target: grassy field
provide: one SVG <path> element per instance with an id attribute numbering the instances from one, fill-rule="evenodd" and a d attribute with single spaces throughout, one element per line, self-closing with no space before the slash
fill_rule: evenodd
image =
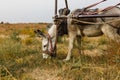
<path id="1" fill-rule="evenodd" d="M 76 45 L 73 51 L 72 59 L 66 63 L 62 60 L 66 57 L 68 48 L 67 49 L 68 43 L 68 36 L 66 35 L 61 38 L 59 38 L 59 41 L 57 45 L 58 46 L 57 51 L 57 56 L 56 58 L 42 59 L 41 43 L 41 39 L 35 36 L 34 31 L 36 29 L 40 29 L 45 32 L 46 30 L 46 26 L 49 24 L 43 23 L 36 23 L 32 24 L 28 23 L 30 24 L 0 24 L 0 80 L 120 80 L 120 44 L 118 44 L 110 40 L 104 36 L 91 38 L 83 38 L 82 45 L 82 47 L 84 54 L 79 54 L 79 51 Z"/>

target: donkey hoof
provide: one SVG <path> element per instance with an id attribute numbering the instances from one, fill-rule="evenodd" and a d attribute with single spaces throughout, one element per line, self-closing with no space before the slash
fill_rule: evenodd
<path id="1" fill-rule="evenodd" d="M 63 59 L 64 62 L 71 60 L 69 59 Z"/>

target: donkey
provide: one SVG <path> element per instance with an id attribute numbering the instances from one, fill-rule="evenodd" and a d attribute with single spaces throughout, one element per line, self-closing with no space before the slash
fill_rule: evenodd
<path id="1" fill-rule="evenodd" d="M 120 29 L 120 19 L 119 21 L 111 22 L 113 23 L 100 24 L 88 24 L 78 23 L 74 22 L 74 21 L 71 17 L 76 11 L 76 10 L 72 12 L 68 15 L 67 24 L 69 39 L 69 44 L 67 57 L 65 58 L 66 62 L 68 59 L 69 61 L 71 57 L 71 53 L 73 48 L 73 44 L 76 37 L 77 37 L 77 41 L 80 42 L 81 42 L 81 38 L 84 36 L 91 37 L 95 37 L 100 36 L 104 34 L 105 35 L 111 39 L 119 43 L 120 43 L 120 33 L 119 35 Z M 56 32 L 57 28 L 56 30 L 56 26 L 54 23 L 48 31 L 48 34 L 47 35 L 43 33 L 39 30 L 34 31 L 39 35 L 43 37 L 42 44 L 42 49 L 44 53 L 43 54 L 43 58 L 47 58 L 49 55 L 50 54 L 54 53 L 56 40 L 54 39 L 58 39 L 55 37 L 57 36 L 55 32 Z M 114 8 L 113 8 L 110 10 L 106 11 L 100 14 L 120 14 L 120 9 L 116 7 Z M 110 19 L 115 19 L 113 18 L 95 18 L 96 22 L 95 20 L 95 23 L 98 22 L 104 22 L 112 20 Z M 88 19 L 86 18 L 84 19 L 88 21 Z M 48 35 L 49 33 L 49 37 Z"/>
<path id="2" fill-rule="evenodd" d="M 88 37 L 95 37 L 103 35 L 103 34 L 109 38 L 113 40 L 119 44 L 120 44 L 120 33 L 119 35 L 120 29 L 120 17 L 119 19 L 118 17 L 119 21 L 114 22 L 105 24 L 90 24 L 78 23 L 80 22 L 76 23 L 75 23 L 73 19 L 71 18 L 74 13 L 76 13 L 76 10 L 72 12 L 68 17 L 68 26 L 69 42 L 69 48 L 67 56 L 65 60 L 70 60 L 71 56 L 71 53 L 73 48 L 73 44 L 76 36 L 77 36 L 77 41 L 79 42 L 81 41 L 81 37 L 87 36 Z M 120 14 L 120 8 L 116 7 L 112 9 L 104 12 L 102 13 L 99 14 L 113 15 L 116 14 Z M 92 21 L 93 22 L 95 23 L 100 22 L 105 22 L 115 19 L 113 18 L 93 18 Z M 89 21 L 87 20 L 89 19 L 85 18 L 81 20 L 83 20 L 85 19 L 86 22 L 86 20 Z"/>
<path id="3" fill-rule="evenodd" d="M 56 37 L 57 39 L 56 34 L 56 25 L 54 24 L 52 25 L 51 26 L 48 30 L 48 32 L 49 33 L 45 34 L 39 30 L 35 30 L 34 32 L 36 33 L 38 37 L 42 37 L 42 48 L 43 54 L 42 52 L 43 58 L 47 59 L 49 56 L 49 55 L 55 57 L 56 55 Z"/>

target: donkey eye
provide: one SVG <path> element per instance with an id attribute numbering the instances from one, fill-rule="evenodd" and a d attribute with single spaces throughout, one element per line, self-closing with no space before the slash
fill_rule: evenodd
<path id="1" fill-rule="evenodd" d="M 47 47 L 47 45 L 42 46 L 45 47 Z"/>

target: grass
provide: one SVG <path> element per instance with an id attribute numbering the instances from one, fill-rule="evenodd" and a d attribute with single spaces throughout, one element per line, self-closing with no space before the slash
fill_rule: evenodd
<path id="1" fill-rule="evenodd" d="M 33 35 L 35 34 L 31 33 L 36 28 L 30 27 L 28 28 L 24 27 L 12 30 L 9 33 L 10 26 L 14 26 L 9 24 L 7 26 L 9 25 L 8 33 L 4 33 L 9 36 L 6 38 L 0 38 L 0 79 L 3 80 L 33 80 L 37 77 L 39 79 L 35 79 L 38 80 L 48 80 L 46 79 L 52 80 L 120 80 L 120 45 L 115 43 L 116 42 L 108 41 L 104 36 L 97 38 L 84 38 L 83 41 L 82 45 L 84 50 L 88 50 L 92 52 L 93 52 L 94 49 L 101 50 L 105 51 L 106 54 L 104 54 L 101 56 L 94 57 L 81 54 L 79 54 L 79 52 L 77 48 L 74 48 L 72 58 L 70 61 L 66 62 L 65 62 L 62 60 L 66 57 L 68 48 L 67 49 L 68 44 L 68 40 L 69 39 L 65 38 L 69 36 L 64 36 L 63 39 L 59 39 L 60 42 L 58 44 L 58 49 L 57 51 L 58 53 L 56 58 L 42 59 L 41 42 L 41 40 L 39 40 L 34 36 L 28 36 L 23 39 L 18 35 L 23 35 L 24 30 L 25 28 L 25 35 Z M 44 28 L 42 27 L 43 30 L 45 30 L 45 26 Z M 2 27 L 6 27 L 4 24 Z M 29 25 L 31 24 L 27 25 L 25 26 L 31 26 Z M 53 76 L 53 78 L 51 79 L 50 78 Z M 0 32 L 3 34 L 2 32 L 2 31 Z M 20 31 L 22 30 L 23 32 Z M 30 33 L 29 31 L 30 29 Z"/>
<path id="2" fill-rule="evenodd" d="M 9 69 L 12 74 L 16 77 L 20 77 L 21 75 L 21 73 L 24 73 L 24 68 L 28 67 L 29 68 L 30 66 L 33 67 L 34 60 L 31 60 L 34 58 L 31 56 L 39 54 L 40 50 L 39 52 L 41 46 L 37 43 L 40 43 L 36 41 L 36 42 L 29 43 L 28 41 L 28 43 L 32 45 L 24 44 L 23 45 L 22 41 L 16 41 L 10 38 L 11 39 L 7 39 L 3 41 L 0 45 L 0 65 L 2 65 L 6 67 L 8 69 Z M 38 44 L 35 46 L 33 45 Z M 21 72 L 22 70 L 23 72 Z M 16 74 L 18 75 L 15 75 Z"/>

